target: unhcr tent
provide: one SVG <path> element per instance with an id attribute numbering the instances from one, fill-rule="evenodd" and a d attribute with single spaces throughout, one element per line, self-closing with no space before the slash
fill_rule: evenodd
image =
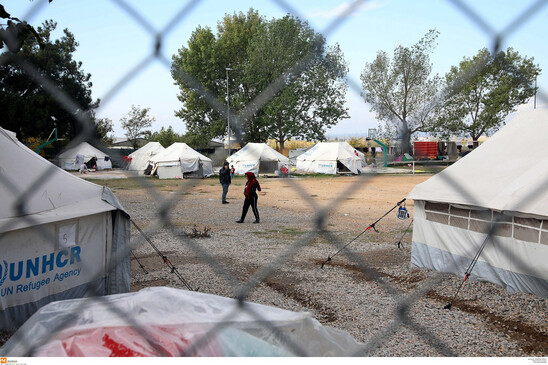
<path id="1" fill-rule="evenodd" d="M 415 199 L 411 265 L 463 276 L 484 241 L 491 226 L 495 224 L 493 237 L 487 242 L 471 275 L 471 279 L 491 282 L 506 288 L 509 292 L 524 291 L 548 299 L 548 157 L 545 146 L 548 133 L 548 110 L 538 109 L 517 114 L 509 123 L 471 153 L 454 164 L 413 189 L 407 198 Z"/>
<path id="2" fill-rule="evenodd" d="M 355 174 L 360 173 L 365 162 L 365 158 L 363 153 L 355 149 L 346 142 L 320 142 L 308 150 L 304 153 L 297 157 L 296 169 L 302 171 L 307 172 L 329 174 L 334 174 L 348 172 Z"/>
<path id="3" fill-rule="evenodd" d="M 158 142 L 150 142 L 145 145 L 127 156 L 129 161 L 127 168 L 130 171 L 136 171 L 143 172 L 148 167 L 150 159 L 154 156 L 166 149 Z"/>
<path id="4" fill-rule="evenodd" d="M 158 176 L 160 179 L 173 178 L 182 178 L 186 176 L 192 176 L 207 177 L 213 175 L 212 161 L 207 157 L 199 153 L 184 143 L 174 143 L 161 152 L 157 154 L 150 159 Z"/>
<path id="5" fill-rule="evenodd" d="M 40 308 L 49 302 L 71 298 L 128 292 L 130 287 L 128 246 L 130 233 L 129 218 L 110 189 L 85 181 L 55 166 L 19 142 L 16 138 L 0 128 L 0 200 L 0 310 L 0 328 L 18 326 Z"/>
<path id="6" fill-rule="evenodd" d="M 59 166 L 66 170 L 78 170 L 81 164 L 89 162 L 92 158 L 96 157 L 97 170 L 112 169 L 112 162 L 108 155 L 86 142 L 83 142 L 78 145 L 62 153 L 58 156 L 59 160 Z"/>
<path id="7" fill-rule="evenodd" d="M 265 143 L 248 143 L 240 150 L 227 158 L 230 165 L 234 165 L 235 170 L 235 174 L 243 175 L 247 172 L 252 172 L 256 175 L 260 173 L 273 173 L 279 170 L 282 165 L 289 165 L 290 161 L 287 157 L 273 149 Z"/>

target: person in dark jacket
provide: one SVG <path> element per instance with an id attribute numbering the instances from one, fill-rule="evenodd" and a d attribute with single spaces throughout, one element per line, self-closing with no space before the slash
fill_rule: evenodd
<path id="1" fill-rule="evenodd" d="M 248 210 L 251 205 L 251 207 L 256 219 L 253 223 L 259 223 L 260 221 L 259 214 L 257 206 L 258 196 L 257 191 L 261 191 L 260 185 L 253 172 L 247 172 L 245 173 L 247 180 L 244 190 L 245 199 L 242 211 L 241 219 L 235 223 L 243 223 Z"/>
<path id="2" fill-rule="evenodd" d="M 226 204 L 230 203 L 226 200 L 226 198 L 228 191 L 229 186 L 231 183 L 231 178 L 230 174 L 229 163 L 225 162 L 222 168 L 220 169 L 219 174 L 219 179 L 222 186 L 223 191 L 222 194 L 222 204 Z"/>

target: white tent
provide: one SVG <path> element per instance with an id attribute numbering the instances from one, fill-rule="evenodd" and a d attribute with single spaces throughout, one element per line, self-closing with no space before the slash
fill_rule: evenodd
<path id="1" fill-rule="evenodd" d="M 257 175 L 264 172 L 274 173 L 280 169 L 281 165 L 289 165 L 290 161 L 287 157 L 273 149 L 265 143 L 248 143 L 241 149 L 227 158 L 230 165 L 234 165 L 235 170 L 235 174 L 243 175 L 247 172 L 252 172 Z"/>
<path id="2" fill-rule="evenodd" d="M 86 142 L 83 142 L 72 148 L 67 150 L 59 155 L 59 166 L 66 170 L 78 170 L 82 162 L 87 162 L 95 157 L 97 161 L 97 170 L 112 169 L 112 163 L 108 155 Z"/>
<path id="3" fill-rule="evenodd" d="M 452 273 L 463 276 L 487 235 L 492 223 L 496 222 L 493 236 L 487 243 L 471 275 L 471 279 L 494 282 L 510 291 L 522 291 L 548 298 L 548 155 L 545 148 L 548 131 L 548 109 L 538 109 L 517 114 L 509 123 L 471 153 L 454 164 L 413 189 L 408 197 L 415 200 L 411 265 Z"/>
<path id="4" fill-rule="evenodd" d="M 355 149 L 346 142 L 320 142 L 302 154 L 297 157 L 296 169 L 300 171 L 317 173 L 332 174 L 346 172 L 350 172 L 356 174 L 360 173 L 365 162 L 365 158 L 363 153 Z"/>
<path id="5" fill-rule="evenodd" d="M 85 181 L 55 166 L 22 144 L 0 127 L 0 201 L 0 279 L 0 328 L 20 325 L 40 307 L 50 302 L 70 298 L 127 292 L 130 284 L 129 269 L 129 253 L 125 251 L 129 245 L 129 218 L 110 189 Z"/>
<path id="6" fill-rule="evenodd" d="M 184 143 L 174 143 L 161 152 L 152 157 L 150 160 L 153 164 L 157 174 L 160 179 L 173 178 L 182 178 L 189 175 L 203 177 L 207 177 L 213 175 L 212 161 L 207 157 L 199 153 Z"/>
<path id="7" fill-rule="evenodd" d="M 143 172 L 147 168 L 152 157 L 165 150 L 165 148 L 158 142 L 150 142 L 145 145 L 132 153 L 128 155 L 129 162 L 126 168 L 130 171 L 136 171 Z"/>

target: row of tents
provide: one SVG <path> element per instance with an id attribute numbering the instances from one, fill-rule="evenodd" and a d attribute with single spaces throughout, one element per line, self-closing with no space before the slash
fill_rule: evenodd
<path id="1" fill-rule="evenodd" d="M 478 258 L 470 279 L 491 282 L 510 290 L 530 293 L 548 299 L 548 160 L 543 141 L 548 133 L 548 109 L 521 113 L 472 153 L 413 189 L 407 197 L 414 200 L 414 212 L 411 265 L 461 275 L 470 271 L 470 262 Z M 0 128 L 0 200 L 0 246 L 2 250 L 0 261 L 0 329 L 19 325 L 38 309 L 49 302 L 87 296 L 129 292 L 130 286 L 129 249 L 130 227 L 129 217 L 110 189 L 85 181 L 55 166 L 19 142 L 14 134 Z M 520 154 L 507 154 L 509 144 L 517 148 Z"/>
<path id="2" fill-rule="evenodd" d="M 151 142 L 129 155 L 127 169 L 131 171 L 144 172 L 148 167 L 161 178 L 174 178 L 188 176 L 206 177 L 213 174 L 212 160 L 189 147 L 184 143 L 175 143 L 167 148 L 162 147 L 158 142 Z M 296 170 L 313 173 L 333 174 L 342 173 L 351 173 L 356 174 L 361 173 L 365 164 L 365 157 L 363 153 L 354 149 L 346 142 L 325 142 L 314 145 L 296 158 Z M 228 163 L 234 166 L 236 175 L 243 175 L 247 172 L 260 173 L 272 173 L 279 170 L 283 166 L 289 167 L 292 163 L 288 158 L 264 143 L 248 143 L 244 147 L 227 158 Z"/>
<path id="3" fill-rule="evenodd" d="M 342 356 L 346 353 L 354 353 L 362 347 L 348 333 L 324 327 L 307 313 L 298 313 L 252 303 L 246 304 L 255 315 L 248 315 L 237 300 L 201 293 L 171 288 L 148 288 L 130 294 L 130 218 L 110 189 L 88 182 L 54 165 L 18 141 L 15 134 L 0 128 L 0 249 L 0 329 L 20 328 L 0 349 L 2 356 L 19 357 L 40 356 L 96 356 L 296 356 L 295 347 L 308 356 Z M 272 336 L 270 331 L 264 331 L 265 322 L 275 331 L 284 336 Z M 145 331 L 147 336 L 134 336 Z"/>

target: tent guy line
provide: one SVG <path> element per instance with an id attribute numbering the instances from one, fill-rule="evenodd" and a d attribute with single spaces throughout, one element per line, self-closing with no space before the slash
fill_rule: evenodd
<path id="1" fill-rule="evenodd" d="M 357 236 L 331 256 L 327 256 L 329 257 L 321 264 L 321 268 L 323 268 L 325 264 L 331 261 L 331 259 L 341 252 L 344 249 L 357 239 L 366 232 L 371 229 L 372 229 L 376 232 L 378 232 L 376 228 L 375 229 L 375 225 L 385 217 L 397 207 L 401 205 L 401 204 L 405 202 L 406 198 L 404 198 L 382 216 L 375 221 L 375 222 L 371 224 L 363 231 Z"/>
<path id="2" fill-rule="evenodd" d="M 170 262 L 166 255 L 163 254 L 153 243 L 150 239 L 132 219 L 130 219 L 130 221 L 142 235 L 145 239 L 154 249 L 162 259 L 167 266 L 171 269 L 171 273 L 174 273 L 179 279 L 189 290 L 194 291 L 195 291 L 179 272 L 175 266 Z M 197 288 L 196 291 L 198 290 Z"/>

